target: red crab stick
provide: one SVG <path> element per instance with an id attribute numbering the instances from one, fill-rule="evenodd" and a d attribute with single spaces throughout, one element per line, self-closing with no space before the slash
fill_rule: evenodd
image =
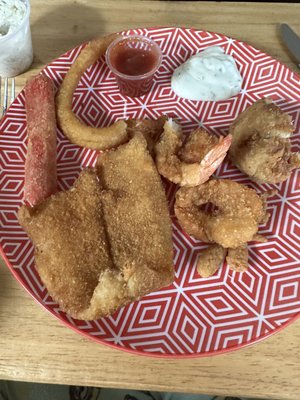
<path id="1" fill-rule="evenodd" d="M 30 79 L 27 83 L 25 89 L 25 103 L 27 118 L 28 145 L 25 168 L 24 200 L 28 203 L 33 206 L 37 204 L 52 194 L 57 190 L 56 149 L 56 143 L 57 139 L 56 132 L 55 104 L 54 99 L 54 87 L 50 78 L 40 74 Z"/>

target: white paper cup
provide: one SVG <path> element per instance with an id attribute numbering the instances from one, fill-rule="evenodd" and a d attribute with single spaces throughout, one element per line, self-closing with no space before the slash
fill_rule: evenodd
<path id="1" fill-rule="evenodd" d="M 24 17 L 17 29 L 5 35 L 0 37 L 0 76 L 5 77 L 15 77 L 28 69 L 32 62 L 33 58 L 32 42 L 31 38 L 30 21 L 30 5 L 29 0 L 20 0 L 26 4 L 26 12 Z"/>

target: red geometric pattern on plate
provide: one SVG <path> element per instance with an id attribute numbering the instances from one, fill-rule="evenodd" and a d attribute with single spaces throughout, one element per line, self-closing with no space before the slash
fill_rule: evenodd
<path id="1" fill-rule="evenodd" d="M 257 341 L 277 331 L 298 317 L 300 313 L 300 289 L 299 244 L 300 222 L 299 213 L 300 191 L 300 180 L 299 171 L 295 171 L 287 182 L 275 185 L 260 185 L 251 181 L 227 160 L 216 171 L 215 176 L 232 179 L 250 186 L 259 193 L 276 188 L 278 193 L 268 200 L 269 222 L 260 227 L 260 233 L 269 238 L 267 243 L 249 243 L 249 269 L 243 275 L 230 270 L 225 263 L 211 278 L 201 279 L 196 270 L 198 255 L 207 245 L 191 237 L 182 231 L 174 215 L 173 205 L 176 187 L 163 180 L 173 221 L 174 263 L 177 274 L 173 285 L 151 294 L 121 309 L 111 316 L 94 321 L 80 321 L 73 319 L 60 310 L 41 282 L 34 266 L 33 247 L 27 236 L 18 224 L 17 213 L 23 197 L 24 164 L 26 152 L 26 119 L 23 91 L 14 101 L 0 125 L 0 166 L 0 197 L 1 245 L 3 254 L 13 274 L 39 303 L 71 328 L 95 340 L 129 351 L 165 356 L 202 356 L 232 350 Z M 130 99 L 119 94 L 116 82 L 102 58 L 83 75 L 74 95 L 73 108 L 80 119 L 93 126 L 107 125 L 118 119 L 147 117 L 154 118 L 163 114 L 177 118 L 182 123 L 185 133 L 200 125 L 218 135 L 227 134 L 229 125 L 245 108 L 263 96 L 271 96 L 278 105 L 292 116 L 296 130 L 292 140 L 293 149 L 300 151 L 300 81 L 297 75 L 269 56 L 242 42 L 214 33 L 178 28 L 151 28 L 128 31 L 148 36 L 158 42 L 164 53 L 163 60 L 150 93 L 138 99 Z M 222 46 L 227 53 L 233 56 L 243 77 L 243 87 L 239 95 L 222 102 L 198 102 L 178 98 L 170 89 L 170 78 L 173 70 L 189 56 L 212 45 Z M 71 186 L 81 169 L 95 164 L 98 152 L 72 145 L 58 128 L 58 166 L 59 188 L 64 190 Z M 48 65 L 44 71 L 58 87 L 82 47 L 78 46 Z"/>

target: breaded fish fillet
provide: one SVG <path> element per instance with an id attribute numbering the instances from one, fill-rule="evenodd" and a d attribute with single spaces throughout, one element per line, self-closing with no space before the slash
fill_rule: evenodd
<path id="1" fill-rule="evenodd" d="M 65 192 L 60 192 L 48 198 L 35 208 L 22 206 L 19 211 L 19 222 L 24 227 L 35 246 L 35 264 L 41 278 L 51 295 L 60 305 L 64 309 L 72 315 L 80 317 L 80 313 L 90 307 L 90 300 L 98 283 L 100 275 L 105 268 L 111 269 L 114 267 L 109 254 L 109 245 L 103 221 L 103 214 L 101 200 L 101 191 L 96 174 L 93 170 L 85 170 L 80 175 L 72 188 Z"/>
<path id="2" fill-rule="evenodd" d="M 171 224 L 165 195 L 160 178 L 153 162 L 146 148 L 147 144 L 142 135 L 137 135 L 128 143 L 111 152 L 99 157 L 98 168 L 98 176 L 95 170 L 86 170 L 82 172 L 72 188 L 68 191 L 55 194 L 33 209 L 22 206 L 19 212 L 19 221 L 31 238 L 35 246 L 36 267 L 49 292 L 62 308 L 74 318 L 91 320 L 109 314 L 129 302 L 171 283 L 174 276 L 172 259 L 173 253 L 172 247 Z"/>
<path id="3" fill-rule="evenodd" d="M 149 292 L 149 287 L 158 288 L 171 282 L 173 277 L 171 224 L 165 195 L 161 181 L 152 159 L 148 154 L 146 148 L 147 144 L 143 136 L 137 135 L 128 144 L 119 147 L 117 151 L 108 153 L 98 158 L 98 176 L 105 191 L 102 196 L 102 202 L 108 236 L 112 239 L 110 243 L 114 264 L 121 268 L 130 291 L 134 297 L 138 297 L 146 292 Z"/>

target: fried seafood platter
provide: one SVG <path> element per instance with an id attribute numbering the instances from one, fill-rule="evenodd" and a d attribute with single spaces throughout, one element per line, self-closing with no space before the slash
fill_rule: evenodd
<path id="1" fill-rule="evenodd" d="M 138 135 L 115 151 L 99 158 L 96 170 L 88 169 L 82 171 L 71 189 L 56 194 L 32 208 L 24 205 L 19 209 L 19 220 L 35 245 L 35 257 L 36 267 L 49 292 L 65 311 L 75 318 L 89 320 L 110 314 L 121 306 L 154 290 L 172 283 L 174 278 L 171 227 L 164 191 L 153 162 L 146 149 L 146 142 L 142 135 Z"/>
<path id="2" fill-rule="evenodd" d="M 38 302 L 67 325 L 94 340 L 138 353 L 172 356 L 209 355 L 238 348 L 270 335 L 297 317 L 299 310 L 299 243 L 297 233 L 299 222 L 299 165 L 300 99 L 299 78 L 275 60 L 265 55 L 274 71 L 281 69 L 289 84 L 282 80 L 273 84 L 264 79 L 264 66 L 257 63 L 257 51 L 238 41 L 230 42 L 226 36 L 187 29 L 155 28 L 126 32 L 145 35 L 156 41 L 163 51 L 162 64 L 155 73 L 152 89 L 143 97 L 131 98 L 120 93 L 116 79 L 105 63 L 105 50 L 119 35 L 110 35 L 80 46 L 54 61 L 29 82 L 1 122 L 2 177 L 0 212 L 2 220 L 2 252 L 13 274 Z M 226 101 L 197 101 L 180 98 L 171 88 L 171 78 L 175 69 L 196 53 L 213 45 L 221 46 L 226 53 L 232 55 L 243 80 L 241 92 Z M 249 74 L 255 60 L 258 74 Z M 186 50 L 178 55 L 176 41 Z"/>

